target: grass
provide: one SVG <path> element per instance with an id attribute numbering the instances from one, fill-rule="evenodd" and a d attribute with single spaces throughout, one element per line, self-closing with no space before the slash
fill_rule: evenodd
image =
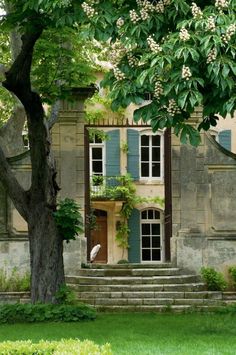
<path id="1" fill-rule="evenodd" d="M 231 315 L 214 314 L 147 314 L 124 313 L 126 314 L 98 314 L 98 318 L 92 322 L 73 323 L 25 324 L 0 325 L 0 341 L 9 340 L 21 340 L 30 339 L 35 342 L 41 339 L 48 340 L 57 340 L 63 338 L 70 338 L 89 339 L 99 344 L 110 343 L 114 354 L 139 355 L 146 355 L 147 354 L 154 355 L 158 354 L 185 355 L 199 354 L 204 355 L 211 355 L 236 354 L 236 327 L 235 316 Z"/>

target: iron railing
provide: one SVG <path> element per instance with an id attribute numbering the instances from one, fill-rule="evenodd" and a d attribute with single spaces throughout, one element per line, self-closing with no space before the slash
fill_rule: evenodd
<path id="1" fill-rule="evenodd" d="M 104 176 L 94 175 L 90 177 L 90 198 L 93 200 L 123 200 L 125 196 L 125 188 L 121 176 L 114 176 L 110 177 Z"/>

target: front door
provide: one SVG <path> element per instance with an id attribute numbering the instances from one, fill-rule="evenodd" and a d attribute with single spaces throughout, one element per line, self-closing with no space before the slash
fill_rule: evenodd
<path id="1" fill-rule="evenodd" d="M 107 263 L 107 214 L 105 211 L 99 210 L 95 210 L 96 220 L 96 227 L 91 233 L 91 250 L 95 245 L 100 244 L 101 248 L 93 262 L 94 263 Z"/>

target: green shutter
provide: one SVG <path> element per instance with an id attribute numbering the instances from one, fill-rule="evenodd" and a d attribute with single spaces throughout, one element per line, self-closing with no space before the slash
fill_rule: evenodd
<path id="1" fill-rule="evenodd" d="M 106 173 L 105 171 L 106 176 L 119 176 L 120 174 L 120 132 L 117 128 L 117 130 L 109 131 L 108 134 L 109 138 L 106 142 Z"/>
<path id="2" fill-rule="evenodd" d="M 130 173 L 134 180 L 138 180 L 139 178 L 139 132 L 136 130 L 132 129 L 128 129 L 127 132 L 128 153 L 127 160 L 127 169 L 128 173 Z"/>
<path id="3" fill-rule="evenodd" d="M 129 239 L 128 260 L 132 263 L 140 263 L 140 211 L 136 209 L 133 209 L 132 213 L 129 219 L 128 224 L 130 230 Z"/>
<path id="4" fill-rule="evenodd" d="M 231 151 L 231 130 L 224 130 L 219 133 L 219 144 L 225 148 L 226 149 L 230 151 Z"/>

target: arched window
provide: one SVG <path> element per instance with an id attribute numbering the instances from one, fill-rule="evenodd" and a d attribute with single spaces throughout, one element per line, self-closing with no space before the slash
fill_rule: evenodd
<path id="1" fill-rule="evenodd" d="M 163 257 L 163 236 L 162 229 L 161 212 L 155 209 L 146 209 L 141 212 L 141 217 L 140 222 L 141 220 L 141 262 L 151 262 L 162 261 Z"/>
<path id="2" fill-rule="evenodd" d="M 163 135 L 158 134 L 154 134 L 151 132 L 147 132 L 143 131 L 140 136 L 140 179 L 163 179 Z"/>

